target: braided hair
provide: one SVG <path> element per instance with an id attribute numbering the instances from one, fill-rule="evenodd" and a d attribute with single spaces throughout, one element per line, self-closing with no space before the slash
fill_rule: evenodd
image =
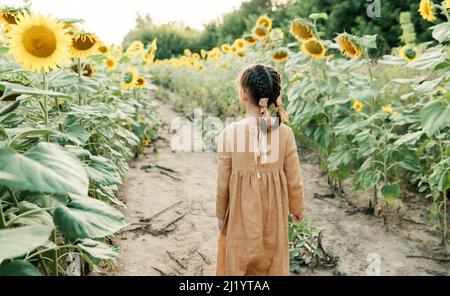
<path id="1" fill-rule="evenodd" d="M 281 93 L 281 76 L 274 68 L 259 64 L 254 65 L 250 65 L 242 71 L 239 77 L 239 83 L 249 96 L 252 102 L 257 106 L 258 106 L 261 99 L 266 98 L 268 99 L 267 107 L 273 106 L 277 107 L 277 100 Z M 278 110 L 277 113 L 278 123 L 281 123 L 281 118 Z"/>

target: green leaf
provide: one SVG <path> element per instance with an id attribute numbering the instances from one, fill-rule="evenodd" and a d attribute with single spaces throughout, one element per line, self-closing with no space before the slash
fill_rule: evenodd
<path id="1" fill-rule="evenodd" d="M 93 258 L 98 259 L 115 260 L 119 254 L 120 248 L 117 246 L 110 246 L 104 243 L 95 240 L 89 239 L 79 239 L 75 243 L 80 250 L 89 254 Z"/>
<path id="2" fill-rule="evenodd" d="M 32 264 L 26 261 L 20 260 L 16 260 L 11 262 L 7 263 L 6 262 L 0 265 L 0 276 L 41 276 L 41 275 L 38 269 Z"/>
<path id="3" fill-rule="evenodd" d="M 12 180 L 0 179 L 0 184 L 11 187 L 18 190 L 26 190 L 34 192 L 41 192 L 59 194 L 75 193 L 81 195 L 87 195 L 88 185 L 88 180 L 85 170 L 79 160 L 74 157 L 60 146 L 49 143 L 40 143 L 22 155 L 8 148 L 0 149 L 0 162 L 2 165 L 1 172 L 13 175 L 18 179 Z"/>
<path id="4" fill-rule="evenodd" d="M 327 13 L 323 12 L 321 13 L 313 13 L 309 15 L 309 18 L 316 20 L 321 19 L 326 19 L 324 20 L 328 19 L 328 17 Z"/>
<path id="5" fill-rule="evenodd" d="M 56 209 L 54 213 L 54 221 L 58 228 L 63 234 L 72 239 L 83 238 L 101 238 L 112 234 L 129 224 L 129 220 L 125 217 L 117 210 L 103 202 L 92 198 L 84 197 L 71 196 L 72 201 L 66 206 L 61 206 Z"/>
<path id="6" fill-rule="evenodd" d="M 433 38 L 437 40 L 439 43 L 443 43 L 445 41 L 449 40 L 450 36 L 450 23 L 448 22 L 444 22 L 442 23 L 437 25 L 430 28 L 432 30 L 432 34 Z"/>
<path id="7" fill-rule="evenodd" d="M 33 226 L 29 226 L 10 229 L 4 229 L 0 230 L 0 261 L 7 259 L 15 258 L 24 255 L 29 252 L 34 250 L 38 247 L 46 243 L 49 237 L 53 227 L 38 225 Z"/>
<path id="8" fill-rule="evenodd" d="M 381 193 L 384 198 L 384 199 L 388 204 L 392 204 L 398 197 L 400 194 L 400 186 L 398 183 L 395 183 L 391 184 L 385 184 L 381 189 Z"/>
<path id="9" fill-rule="evenodd" d="M 22 216 L 13 223 L 16 225 L 18 224 L 23 226 L 36 225 L 44 225 L 54 227 L 53 220 L 52 216 L 46 211 L 41 209 L 37 204 L 31 203 L 27 201 L 21 201 L 18 206 L 19 208 L 19 214 Z"/>
<path id="10" fill-rule="evenodd" d="M 41 90 L 36 88 L 28 87 L 19 84 L 9 83 L 11 82 L 0 81 L 0 89 L 3 93 L 3 95 L 0 99 L 0 100 L 4 97 L 6 97 L 15 94 L 37 95 L 41 96 L 45 95 L 53 97 L 71 97 L 68 95 L 63 93 L 50 91 Z"/>
<path id="11" fill-rule="evenodd" d="M 450 106 L 446 106 L 443 102 L 438 100 L 434 100 L 425 105 L 420 114 L 420 119 L 423 129 L 427 134 L 430 137 L 441 130 L 443 128 L 449 126 L 450 120 Z"/>
<path id="12" fill-rule="evenodd" d="M 86 169 L 90 180 L 97 182 L 103 185 L 121 185 L 122 181 L 120 177 L 117 173 L 117 167 L 114 163 L 107 159 L 103 157 L 99 156 L 91 156 L 90 158 L 91 162 L 90 166 L 87 166 Z"/>
<path id="13" fill-rule="evenodd" d="M 447 168 L 443 173 L 440 178 L 438 186 L 440 191 L 444 192 L 444 191 L 449 189 L 450 187 L 450 168 Z"/>
<path id="14" fill-rule="evenodd" d="M 426 69 L 433 68 L 444 61 L 446 56 L 442 51 L 446 48 L 442 46 L 437 46 L 429 49 L 424 53 L 416 60 L 408 64 L 406 67 L 421 71 Z"/>

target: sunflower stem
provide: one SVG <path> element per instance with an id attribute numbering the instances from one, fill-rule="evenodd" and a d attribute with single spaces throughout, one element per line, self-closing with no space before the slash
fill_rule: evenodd
<path id="1" fill-rule="evenodd" d="M 53 251 L 53 274 L 54 276 L 58 276 L 59 271 L 58 268 L 58 248 L 55 248 Z M 55 245 L 57 245 L 57 241 L 56 230 L 53 230 L 52 235 L 52 240 Z"/>
<path id="2" fill-rule="evenodd" d="M 79 85 L 81 84 L 82 71 L 82 67 L 81 58 L 77 58 L 77 70 Z M 82 103 L 82 96 L 80 92 L 80 90 L 78 87 L 78 92 L 79 104 L 81 107 Z"/>
<path id="3" fill-rule="evenodd" d="M 6 227 L 6 222 L 3 211 L 2 199 L 0 197 L 0 229 L 5 229 Z"/>
<path id="4" fill-rule="evenodd" d="M 371 85 L 373 85 L 374 77 L 373 69 L 370 58 L 369 56 L 367 47 L 366 47 L 363 52 L 364 52 L 364 56 L 367 62 L 368 66 L 370 79 Z"/>
<path id="5" fill-rule="evenodd" d="M 44 122 L 44 123 L 47 128 L 48 122 L 48 109 L 47 111 L 48 96 L 46 95 L 44 95 L 44 100 L 42 108 L 43 108 Z M 48 87 L 47 86 L 47 80 L 46 73 L 44 70 L 42 73 L 42 89 L 45 91 L 47 91 Z"/>

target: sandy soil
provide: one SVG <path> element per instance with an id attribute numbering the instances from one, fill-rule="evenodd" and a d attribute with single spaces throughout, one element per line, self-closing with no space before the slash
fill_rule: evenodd
<path id="1" fill-rule="evenodd" d="M 126 182 L 118 196 L 128 205 L 124 212 L 134 223 L 117 235 L 114 241 L 122 247 L 116 270 L 100 272 L 104 275 L 214 275 L 215 271 L 217 240 L 217 222 L 215 216 L 215 189 L 216 167 L 215 155 L 210 153 L 172 153 L 169 142 L 171 138 L 170 122 L 179 115 L 164 104 L 155 102 L 158 106 L 156 110 L 162 122 L 161 139 L 155 143 L 155 147 L 147 149 L 145 155 L 132 163 Z M 325 176 L 321 175 L 317 165 L 313 163 L 313 155 L 301 155 L 306 207 L 306 216 L 314 220 L 316 225 L 325 229 L 323 241 L 326 251 L 340 258 L 337 267 L 330 270 L 321 270 L 307 271 L 305 275 L 366 275 L 375 260 L 380 259 L 380 275 L 448 275 L 450 268 L 449 256 L 440 262 L 431 258 L 444 258 L 438 249 L 439 239 L 430 229 L 427 218 L 429 205 L 422 197 L 413 196 L 404 202 L 404 207 L 394 222 L 390 232 L 384 231 L 382 218 L 366 215 L 362 209 L 367 205 L 367 193 L 352 193 L 349 182 L 345 185 L 346 197 L 337 196 L 333 199 L 322 199 L 314 198 L 314 193 L 323 194 L 331 193 Z M 408 256 L 422 256 L 430 258 L 417 258 Z"/>

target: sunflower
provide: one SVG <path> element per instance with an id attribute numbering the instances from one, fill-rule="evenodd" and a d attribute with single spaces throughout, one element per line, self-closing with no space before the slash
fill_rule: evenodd
<path id="1" fill-rule="evenodd" d="M 158 46 L 157 43 L 157 38 L 155 38 L 152 42 L 150 48 L 150 54 L 151 54 L 155 55 L 157 51 Z"/>
<path id="2" fill-rule="evenodd" d="M 221 45 L 221 48 L 222 52 L 227 53 L 231 53 L 232 51 L 232 49 L 230 45 L 228 44 L 225 44 Z"/>
<path id="3" fill-rule="evenodd" d="M 154 54 L 150 53 L 143 52 L 142 54 L 142 58 L 145 64 L 149 65 L 153 64 L 155 56 Z"/>
<path id="4" fill-rule="evenodd" d="M 419 11 L 422 18 L 430 22 L 434 22 L 437 19 L 435 15 L 433 2 L 430 0 L 421 0 L 419 7 Z"/>
<path id="5" fill-rule="evenodd" d="M 72 36 L 74 35 L 80 31 L 78 27 L 75 23 L 70 23 L 64 23 L 64 27 L 63 27 L 67 32 L 68 35 Z"/>
<path id="6" fill-rule="evenodd" d="M 241 58 L 245 57 L 246 55 L 245 51 L 243 50 L 239 50 L 236 52 L 236 56 L 240 57 Z"/>
<path id="7" fill-rule="evenodd" d="M 206 50 L 202 49 L 200 51 L 200 55 L 202 58 L 206 58 L 207 57 L 207 53 Z"/>
<path id="8" fill-rule="evenodd" d="M 363 103 L 357 100 L 354 100 L 353 107 L 354 108 L 356 112 L 360 112 L 363 108 L 364 107 Z"/>
<path id="9" fill-rule="evenodd" d="M 88 57 L 92 55 L 96 52 L 99 41 L 96 35 L 91 33 L 79 33 L 81 34 L 76 34 L 72 39 L 72 43 L 70 47 L 70 52 L 73 58 L 79 58 Z"/>
<path id="10" fill-rule="evenodd" d="M 283 62 L 287 60 L 289 56 L 288 50 L 284 48 L 280 48 L 274 52 L 272 56 L 272 60 L 276 62 Z"/>
<path id="11" fill-rule="evenodd" d="M 121 88 L 125 90 L 134 89 L 138 80 L 139 76 L 137 70 L 134 68 L 129 68 L 126 72 L 123 77 L 123 80 L 121 84 Z"/>
<path id="12" fill-rule="evenodd" d="M 102 55 L 109 55 L 111 52 L 111 48 L 108 46 L 102 43 L 100 43 L 97 48 L 97 52 Z"/>
<path id="13" fill-rule="evenodd" d="M 257 44 L 257 40 L 251 35 L 248 35 L 243 38 L 246 42 L 249 45 L 253 45 Z"/>
<path id="14" fill-rule="evenodd" d="M 310 55 L 315 59 L 319 59 L 324 57 L 326 52 L 326 49 L 322 43 L 318 40 L 314 38 L 312 38 L 308 40 L 304 42 L 303 41 L 302 47 L 303 53 L 306 55 Z"/>
<path id="15" fill-rule="evenodd" d="M 256 24 L 259 28 L 260 26 L 264 28 L 268 31 L 270 31 L 272 28 L 272 21 L 269 17 L 265 16 L 260 16 L 262 17 L 259 17 L 256 23 Z"/>
<path id="16" fill-rule="evenodd" d="M 442 6 L 445 8 L 443 9 L 448 9 L 446 10 L 450 9 L 450 0 L 445 0 L 442 2 Z"/>
<path id="17" fill-rule="evenodd" d="M 345 34 L 341 34 L 336 39 L 342 53 L 346 56 L 351 59 L 356 59 L 361 57 L 362 53 L 362 51 L 357 44 L 353 42 L 349 36 Z"/>
<path id="18" fill-rule="evenodd" d="M 269 35 L 269 34 L 268 30 L 261 26 L 259 26 L 254 29 L 254 34 L 256 37 L 256 38 L 261 40 L 266 39 Z"/>
<path id="19" fill-rule="evenodd" d="M 0 8 L 0 24 L 7 25 L 16 25 L 18 22 L 20 15 L 17 11 L 4 8 Z"/>
<path id="20" fill-rule="evenodd" d="M 236 39 L 234 42 L 234 47 L 236 47 L 237 51 L 241 51 L 245 49 L 246 43 L 247 42 L 243 39 Z"/>
<path id="21" fill-rule="evenodd" d="M 144 51 L 144 45 L 141 41 L 137 40 L 134 40 L 128 47 L 125 53 L 125 55 L 129 58 L 131 58 L 138 55 Z"/>
<path id="22" fill-rule="evenodd" d="M 139 52 L 143 50 L 144 48 L 144 44 L 139 40 L 134 40 L 130 45 L 128 48 L 130 50 L 135 52 Z"/>
<path id="23" fill-rule="evenodd" d="M 86 77 L 91 77 L 95 76 L 95 72 L 93 68 L 90 64 L 86 64 L 83 68 L 81 75 L 85 76 Z M 78 73 L 78 65 L 76 64 L 71 67 L 71 68 L 73 72 Z"/>
<path id="24" fill-rule="evenodd" d="M 393 116 L 397 115 L 396 114 L 396 112 L 395 112 L 390 104 L 386 105 L 382 107 L 382 111 L 387 114 L 389 114 Z"/>
<path id="25" fill-rule="evenodd" d="M 191 50 L 189 49 L 185 49 L 184 51 L 184 55 L 187 56 L 191 56 L 192 54 Z"/>
<path id="26" fill-rule="evenodd" d="M 199 61 L 201 57 L 200 56 L 198 53 L 194 53 L 192 56 L 192 57 L 195 61 Z"/>
<path id="27" fill-rule="evenodd" d="M 305 41 L 309 39 L 314 38 L 314 34 L 310 27 L 305 23 L 301 21 L 295 21 L 291 23 L 290 30 L 291 34 L 298 40 L 301 41 Z"/>
<path id="28" fill-rule="evenodd" d="M 116 69 L 118 61 L 117 60 L 117 59 L 113 57 L 109 57 L 109 58 L 105 60 L 105 64 L 107 68 L 108 71 L 112 71 Z"/>
<path id="29" fill-rule="evenodd" d="M 399 55 L 403 58 L 409 62 L 415 61 L 420 55 L 416 47 L 410 48 L 412 47 L 404 46 L 399 51 Z"/>
<path id="30" fill-rule="evenodd" d="M 145 78 L 141 76 L 139 76 L 136 81 L 135 86 L 138 89 L 146 88 L 145 87 L 147 84 L 147 82 Z"/>
<path id="31" fill-rule="evenodd" d="M 70 37 L 63 28 L 63 24 L 58 22 L 56 18 L 46 17 L 40 14 L 27 14 L 19 16 L 19 21 L 17 25 L 12 26 L 8 35 L 10 39 L 11 51 L 17 63 L 21 64 L 25 67 L 33 71 L 49 71 L 58 67 L 69 59 L 68 49 L 70 45 Z"/>
<path id="32" fill-rule="evenodd" d="M 282 30 L 277 28 L 277 29 L 272 30 L 270 34 L 270 38 L 273 40 L 283 40 L 284 38 L 284 34 Z"/>

